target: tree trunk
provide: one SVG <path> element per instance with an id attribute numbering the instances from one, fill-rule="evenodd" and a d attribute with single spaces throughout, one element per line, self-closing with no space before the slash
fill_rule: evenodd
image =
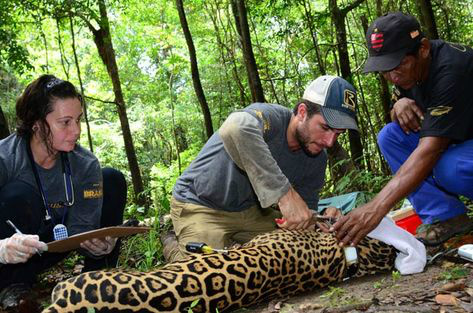
<path id="1" fill-rule="evenodd" d="M 233 13 L 234 14 L 236 27 L 239 35 L 246 67 L 253 102 L 265 102 L 264 94 L 255 58 L 253 52 L 250 33 L 247 17 L 247 12 L 244 0 L 232 0 L 231 2 Z"/>
<path id="2" fill-rule="evenodd" d="M 108 17 L 104 0 L 98 0 L 100 12 L 99 29 L 95 29 L 90 23 L 88 25 L 92 32 L 94 37 L 94 41 L 97 47 L 100 56 L 112 81 L 113 89 L 124 140 L 126 154 L 129 165 L 135 196 L 135 202 L 139 205 L 148 207 L 148 203 L 147 198 L 144 194 L 143 184 L 140 171 L 137 160 L 128 120 L 118 69 L 110 32 Z"/>
<path id="3" fill-rule="evenodd" d="M 438 39 L 439 37 L 435 19 L 433 12 L 431 0 L 418 0 L 416 2 L 418 6 L 421 13 L 421 19 L 420 19 L 423 27 L 426 32 L 426 36 L 430 39 Z"/>
<path id="4" fill-rule="evenodd" d="M 386 124 L 391 122 L 390 113 L 390 93 L 389 89 L 388 84 L 385 78 L 384 78 L 381 73 L 377 74 L 380 84 L 380 88 L 378 92 L 381 100 L 383 111 L 383 122 Z M 363 29 L 365 34 L 368 28 L 368 23 L 366 17 L 362 16 L 361 20 Z M 382 15 L 382 10 L 381 5 L 377 5 L 377 15 L 380 16 Z"/>
<path id="5" fill-rule="evenodd" d="M 212 1 L 207 1 L 209 2 L 204 2 L 204 6 L 206 7 L 208 15 L 212 22 L 214 29 L 217 43 L 219 47 L 220 60 L 222 67 L 226 67 L 230 66 L 233 77 L 233 79 L 229 78 L 228 71 L 225 71 L 226 78 L 225 82 L 227 86 L 226 92 L 233 90 L 231 83 L 233 82 L 237 84 L 238 90 L 240 106 L 243 107 L 247 105 L 249 101 L 248 97 L 245 93 L 245 89 L 241 81 L 238 71 L 234 54 L 232 50 L 225 44 L 224 39 L 228 37 L 224 26 L 217 12 L 220 10 L 217 2 L 213 8 Z M 219 119 L 218 124 L 221 124 L 223 117 L 219 115 Z M 229 100 L 233 103 L 238 103 L 237 98 L 234 100 Z M 230 39 L 230 44 L 233 46 L 234 39 L 233 41 L 231 36 Z M 223 39 L 220 34 L 221 30 L 223 31 Z M 219 24 L 223 25 L 220 28 Z"/>
<path id="6" fill-rule="evenodd" d="M 0 139 L 2 139 L 8 137 L 10 133 L 8 125 L 8 123 L 1 107 L 0 105 Z"/>
<path id="7" fill-rule="evenodd" d="M 307 23 L 311 36 L 312 41 L 314 46 L 319 71 L 321 75 L 326 75 L 326 71 L 321 56 L 320 49 L 318 45 L 317 35 L 315 29 L 314 30 L 313 16 L 310 7 L 310 1 L 302 0 L 303 3 L 305 16 Z"/>
<path id="8" fill-rule="evenodd" d="M 76 50 L 75 37 L 74 29 L 73 24 L 73 19 L 71 15 L 69 15 L 70 27 L 72 42 L 72 47 L 74 58 L 77 74 L 79 81 L 82 98 L 81 100 L 84 111 L 84 118 L 86 125 L 88 141 L 89 141 L 89 147 L 91 152 L 93 153 L 94 152 L 93 147 L 93 142 L 91 133 L 89 120 L 88 116 L 87 103 L 85 97 L 84 87 L 83 84 L 81 74 L 79 63 Z"/>
<path id="9" fill-rule="evenodd" d="M 350 61 L 348 52 L 347 39 L 345 20 L 348 12 L 360 4 L 365 0 L 358 0 L 343 9 L 339 9 L 337 5 L 337 0 L 329 0 L 329 4 L 332 20 L 335 26 L 337 42 L 337 47 L 340 64 L 341 76 L 349 82 L 353 84 L 352 71 L 351 73 Z M 363 168 L 363 148 L 359 132 L 352 130 L 348 130 L 350 145 L 350 150 L 352 158 L 359 169 Z"/>
<path id="10" fill-rule="evenodd" d="M 267 76 L 265 77 L 267 77 L 265 81 L 269 82 L 270 89 L 272 93 L 273 99 L 272 101 L 275 101 L 275 103 L 281 103 L 279 99 L 278 94 L 275 87 L 273 76 L 271 73 L 269 66 L 270 62 L 268 61 L 264 47 L 261 45 L 258 39 L 257 33 L 255 31 L 254 40 L 255 38 L 254 45 L 259 55 L 261 60 L 264 65 L 262 68 L 263 73 Z M 256 27 L 250 15 L 250 20 L 252 28 L 256 30 Z"/>
<path id="11" fill-rule="evenodd" d="M 327 150 L 329 159 L 329 163 L 331 176 L 332 181 L 335 182 L 342 177 L 346 175 L 351 171 L 354 170 L 354 163 L 349 157 L 348 153 L 337 140 L 332 147 Z M 309 30 L 311 34 L 312 42 L 315 50 L 318 67 L 321 75 L 326 75 L 326 71 L 321 57 L 320 49 L 318 45 L 317 35 L 315 31 L 313 20 L 313 16 L 310 9 L 310 2 L 305 0 L 301 0 L 304 7 L 305 17 Z"/>
<path id="12" fill-rule="evenodd" d="M 201 107 L 204 118 L 205 126 L 207 135 L 207 139 L 211 137 L 213 133 L 213 129 L 211 115 L 209 107 L 207 103 L 203 89 L 201 84 L 196 53 L 192 37 L 188 25 L 184 9 L 182 0 L 176 0 L 176 4 L 182 29 L 185 37 L 189 52 L 191 65 L 191 71 L 194 88 Z"/>

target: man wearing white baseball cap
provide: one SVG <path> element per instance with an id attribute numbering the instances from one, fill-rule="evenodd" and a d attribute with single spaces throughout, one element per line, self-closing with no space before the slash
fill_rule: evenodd
<path id="1" fill-rule="evenodd" d="M 302 98 L 292 111 L 278 104 L 255 103 L 230 115 L 217 132 L 210 138 L 196 158 L 178 179 L 174 187 L 171 203 L 171 214 L 177 242 L 171 235 L 162 238 L 166 260 L 174 261 L 186 256 L 185 245 L 189 242 L 203 242 L 215 248 L 224 248 L 235 242 L 242 243 L 249 241 L 255 235 L 273 230 L 278 226 L 287 229 L 304 229 L 311 225 L 312 210 L 317 208 L 318 194 L 324 183 L 327 158 L 325 149 L 332 146 L 339 135 L 347 129 L 358 130 L 356 122 L 356 92 L 353 86 L 340 77 L 332 76 L 322 76 L 313 81 L 306 89 Z"/>

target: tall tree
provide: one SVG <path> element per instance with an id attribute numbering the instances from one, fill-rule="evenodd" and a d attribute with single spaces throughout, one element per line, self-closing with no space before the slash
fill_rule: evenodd
<path id="1" fill-rule="evenodd" d="M 390 93 L 387 81 L 381 73 L 377 73 L 377 78 L 379 82 L 379 86 L 380 86 L 378 91 L 382 106 L 383 110 L 383 122 L 386 124 L 391 122 L 390 113 Z M 363 29 L 363 33 L 366 34 L 368 27 L 368 22 L 366 16 L 362 16 L 361 20 Z M 377 7 L 376 5 L 377 16 L 382 16 L 382 0 L 377 0 Z"/>
<path id="2" fill-rule="evenodd" d="M 357 0 L 341 9 L 337 4 L 337 0 L 329 0 L 329 4 L 331 17 L 336 29 L 337 47 L 340 66 L 341 76 L 352 84 L 353 80 L 350 64 L 350 60 L 348 52 L 347 37 L 345 20 L 348 13 L 366 0 Z M 351 155 L 355 162 L 358 168 L 362 168 L 363 148 L 361 141 L 360 133 L 350 129 L 348 133 L 349 135 L 350 147 Z"/>
<path id="3" fill-rule="evenodd" d="M 308 26 L 315 52 L 317 61 L 318 68 L 321 75 L 325 75 L 326 74 L 326 70 L 323 63 L 321 56 L 320 48 L 318 44 L 318 40 L 314 25 L 314 21 L 313 15 L 311 9 L 311 2 L 307 0 L 303 0 L 301 1 L 304 8 L 304 16 L 306 20 Z"/>
<path id="4" fill-rule="evenodd" d="M 18 35 L 20 32 L 17 19 L 18 15 L 13 14 L 17 6 L 16 2 L 9 0 L 0 0 L 0 63 L 1 67 L 8 66 L 22 74 L 24 71 L 33 69 L 33 67 L 29 61 L 28 57 L 29 55 L 27 49 L 20 44 L 19 45 Z"/>
<path id="5" fill-rule="evenodd" d="M 191 71 L 192 79 L 197 98 L 201 106 L 201 108 L 204 118 L 204 120 L 207 136 L 209 139 L 213 133 L 213 129 L 211 115 L 209 107 L 205 97 L 200 78 L 197 59 L 195 48 L 190 30 L 189 29 L 184 8 L 182 0 L 176 0 L 176 4 L 179 15 L 181 25 L 189 51 L 191 66 Z"/>
<path id="6" fill-rule="evenodd" d="M 332 181 L 336 182 L 339 179 L 347 174 L 354 169 L 354 162 L 349 157 L 348 153 L 337 140 L 332 147 L 327 150 L 328 154 Z M 311 8 L 311 2 L 307 0 L 300 0 L 304 8 L 304 17 L 310 33 L 319 71 L 320 75 L 326 75 L 326 70 L 322 58 L 314 23 L 314 17 Z"/>
<path id="7" fill-rule="evenodd" d="M 420 17 L 420 21 L 425 31 L 428 38 L 431 39 L 437 39 L 439 38 L 438 31 L 432 7 L 432 3 L 431 0 L 418 0 L 416 2 L 419 8 L 420 13 L 421 13 Z"/>
<path id="8" fill-rule="evenodd" d="M 93 147 L 93 143 L 90 126 L 88 114 L 87 102 L 85 97 L 84 86 L 82 79 L 79 63 L 78 57 L 77 56 L 75 39 L 74 26 L 73 19 L 71 15 L 69 15 L 70 29 L 72 42 L 71 42 L 74 59 L 74 63 L 76 67 L 77 75 L 79 82 L 82 98 L 81 100 L 84 112 L 84 119 L 86 124 L 87 134 L 89 145 L 90 150 L 92 153 L 94 152 Z"/>
<path id="9" fill-rule="evenodd" d="M 265 102 L 264 92 L 262 86 L 256 61 L 254 55 L 251 40 L 249 25 L 247 16 L 247 12 L 244 0 L 231 0 L 232 10 L 234 15 L 236 28 L 239 35 L 246 67 L 247 71 L 252 98 L 253 102 Z"/>
<path id="10" fill-rule="evenodd" d="M 232 82 L 236 83 L 238 90 L 240 106 L 248 105 L 249 99 L 245 92 L 245 89 L 241 81 L 233 51 L 224 40 L 228 38 L 225 26 L 222 21 L 221 16 L 218 12 L 220 9 L 218 2 L 214 4 L 210 1 L 203 2 L 209 17 L 212 22 L 214 28 L 215 36 L 219 48 L 220 56 L 220 61 L 223 67 L 228 68 L 230 66 L 233 78 L 232 80 L 228 74 L 228 71 L 225 71 L 227 91 L 232 91 Z M 229 36 L 233 32 L 228 32 Z M 235 103 L 238 101 L 232 101 L 231 102 Z M 231 41 L 229 45 L 233 45 Z M 224 34 L 221 35 L 221 30 Z M 221 122 L 222 118 L 219 119 Z"/>
<path id="11" fill-rule="evenodd" d="M 99 15 L 96 15 L 95 12 L 87 12 L 92 16 L 93 21 L 89 20 L 86 16 L 79 13 L 78 15 L 86 24 L 93 35 L 94 41 L 98 50 L 99 55 L 105 66 L 112 83 L 118 115 L 120 120 L 124 140 L 125 150 L 132 178 L 132 182 L 135 195 L 135 202 L 140 205 L 148 206 L 147 197 L 145 197 L 142 179 L 131 134 L 125 103 L 121 86 L 120 78 L 110 31 L 110 26 L 106 6 L 104 0 L 98 0 L 99 10 Z M 94 26 L 95 22 L 99 27 Z"/>

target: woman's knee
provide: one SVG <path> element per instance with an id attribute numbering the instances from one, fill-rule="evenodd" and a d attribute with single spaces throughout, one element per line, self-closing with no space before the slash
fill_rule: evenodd
<path id="1" fill-rule="evenodd" d="M 124 175 L 119 171 L 113 168 L 107 167 L 102 169 L 103 183 L 104 187 L 104 191 L 106 190 L 105 189 L 116 192 L 126 192 L 127 184 L 126 186 L 126 181 Z"/>
<path id="2" fill-rule="evenodd" d="M 118 225 L 123 222 L 123 216 L 127 195 L 127 187 L 124 175 L 118 170 L 111 168 L 102 168 L 103 182 L 103 199 L 102 212 L 101 225 L 102 227 L 109 226 Z"/>

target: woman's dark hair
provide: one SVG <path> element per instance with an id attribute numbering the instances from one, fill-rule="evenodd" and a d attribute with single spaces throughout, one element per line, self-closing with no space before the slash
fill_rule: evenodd
<path id="1" fill-rule="evenodd" d="M 306 105 L 307 111 L 307 118 L 311 118 L 313 115 L 318 114 L 321 112 L 320 105 L 305 99 L 301 99 L 298 103 L 293 109 L 293 114 L 296 115 L 298 114 L 298 108 L 301 103 L 303 103 Z"/>
<path id="2" fill-rule="evenodd" d="M 73 84 L 67 81 L 61 80 L 52 75 L 42 75 L 28 85 L 21 96 L 17 100 L 16 105 L 17 127 L 16 131 L 19 136 L 26 138 L 30 138 L 33 134 L 33 128 L 36 122 L 39 122 L 39 134 L 41 138 L 45 143 L 49 151 L 50 149 L 50 128 L 46 120 L 46 116 L 53 111 L 53 104 L 55 100 L 60 99 L 76 98 L 81 100 L 81 96 L 77 91 Z"/>

